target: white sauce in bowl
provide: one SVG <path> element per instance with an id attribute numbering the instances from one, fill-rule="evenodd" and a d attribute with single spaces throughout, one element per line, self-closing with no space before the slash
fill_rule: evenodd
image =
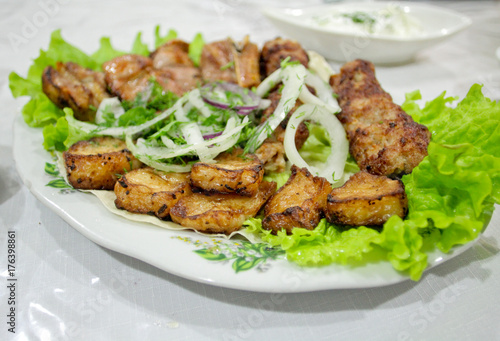
<path id="1" fill-rule="evenodd" d="M 307 20 L 308 25 L 324 29 L 330 29 L 347 33 L 356 33 L 368 35 L 401 37 L 399 38 L 409 37 L 407 38 L 425 35 L 425 31 L 420 21 L 407 12 L 400 6 L 390 4 L 384 8 L 376 10 L 334 10 L 326 13 L 320 12 L 311 14 Z"/>

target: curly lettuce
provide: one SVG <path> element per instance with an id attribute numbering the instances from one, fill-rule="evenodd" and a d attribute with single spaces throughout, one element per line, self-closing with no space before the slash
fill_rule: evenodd
<path id="1" fill-rule="evenodd" d="M 495 204 L 500 203 L 500 104 L 483 96 L 480 84 L 472 86 L 466 97 L 455 106 L 451 106 L 455 98 L 446 97 L 444 93 L 421 107 L 416 103 L 421 97 L 418 91 L 407 95 L 403 108 L 408 113 L 418 122 L 427 126 L 432 133 L 432 140 L 428 149 L 428 155 L 410 174 L 403 177 L 409 204 L 409 215 L 403 220 L 396 216 L 391 217 L 380 231 L 364 227 L 346 230 L 323 220 L 313 231 L 295 228 L 290 236 L 280 231 L 276 236 L 261 228 L 261 219 L 255 218 L 246 222 L 247 229 L 260 235 L 262 239 L 275 246 L 280 246 L 286 251 L 287 259 L 303 266 L 319 266 L 335 263 L 345 264 L 378 261 L 382 259 L 389 261 L 396 270 L 405 272 L 414 280 L 418 280 L 427 266 L 427 253 L 436 247 L 445 253 L 450 251 L 453 246 L 467 243 L 477 238 L 489 221 Z"/>

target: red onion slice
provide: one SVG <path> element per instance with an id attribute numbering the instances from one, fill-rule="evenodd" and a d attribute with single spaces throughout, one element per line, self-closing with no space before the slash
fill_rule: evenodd
<path id="1" fill-rule="evenodd" d="M 216 132 L 204 134 L 203 135 L 204 140 L 207 140 L 212 139 L 221 135 L 222 135 L 223 131 L 218 131 L 220 132 Z"/>
<path id="2" fill-rule="evenodd" d="M 205 102 L 215 107 L 222 109 L 232 109 L 241 115 L 247 115 L 258 108 L 261 100 L 260 97 L 250 90 L 239 86 L 235 84 L 226 82 L 214 82 L 205 85 L 199 89 L 202 97 Z"/>

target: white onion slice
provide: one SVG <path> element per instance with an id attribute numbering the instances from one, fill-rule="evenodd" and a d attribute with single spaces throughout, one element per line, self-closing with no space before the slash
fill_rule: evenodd
<path id="1" fill-rule="evenodd" d="M 301 64 L 296 65 L 290 65 L 280 70 L 281 71 L 283 86 L 281 93 L 281 98 L 273 114 L 263 123 L 259 126 L 254 134 L 248 142 L 250 152 L 254 152 L 285 118 L 288 113 L 295 105 L 304 85 L 306 74 L 306 68 Z M 277 72 L 275 71 L 270 77 L 271 77 Z M 259 88 L 257 91 L 259 95 Z"/>
<path id="2" fill-rule="evenodd" d="M 105 120 L 103 116 L 104 112 L 111 112 L 116 120 L 125 113 L 125 112 L 118 97 L 113 97 L 111 98 L 106 98 L 102 100 L 97 110 L 95 118 L 95 123 L 100 124 L 105 123 Z"/>
<path id="3" fill-rule="evenodd" d="M 307 51 L 309 59 L 308 68 L 321 78 L 325 82 L 329 82 L 330 76 L 336 73 L 328 63 L 325 58 L 316 52 L 312 51 Z"/>
<path id="4" fill-rule="evenodd" d="M 200 161 L 205 162 L 209 162 L 213 160 L 208 154 L 208 149 L 204 143 L 205 140 L 202 135 L 199 127 L 197 123 L 189 123 L 181 125 L 181 131 L 188 145 L 193 145 L 194 150 L 195 149 Z"/>
<path id="5" fill-rule="evenodd" d="M 148 129 L 159 121 L 163 120 L 172 114 L 182 109 L 182 105 L 186 102 L 187 98 L 181 97 L 173 106 L 154 118 L 144 123 L 137 126 L 104 128 L 94 124 L 77 120 L 72 116 L 67 114 L 66 119 L 69 125 L 87 134 L 92 134 L 98 136 L 103 136 L 122 137 L 126 135 L 135 135 Z"/>
<path id="6" fill-rule="evenodd" d="M 184 165 L 168 164 L 152 159 L 149 155 L 145 154 L 142 150 L 133 143 L 131 135 L 127 135 L 125 140 L 128 148 L 132 153 L 135 157 L 145 164 L 156 169 L 169 172 L 188 172 L 192 169 L 190 164 Z M 151 148 L 159 148 L 157 147 L 148 147 Z"/>
<path id="7" fill-rule="evenodd" d="M 192 104 L 193 106 L 197 108 L 204 117 L 209 117 L 212 115 L 212 111 L 210 109 L 205 103 L 205 102 L 201 96 L 200 91 L 199 89 L 195 89 L 191 91 L 190 91 L 188 95 L 189 100 Z"/>
<path id="8" fill-rule="evenodd" d="M 172 149 L 171 147 L 155 146 L 148 145 L 144 139 L 140 138 L 134 146 L 134 151 L 131 150 L 132 153 L 136 152 L 141 155 L 147 155 L 150 159 L 155 160 L 169 159 L 180 156 L 193 155 L 197 152 L 193 145 L 188 144 L 182 145 L 176 145 Z"/>
<path id="9" fill-rule="evenodd" d="M 238 140 L 242 130 L 245 126 L 249 124 L 249 120 L 246 116 L 241 123 L 235 118 L 231 117 L 228 122 L 224 131 L 221 135 L 213 139 L 204 141 L 202 143 L 194 144 L 178 145 L 174 148 L 147 145 L 144 139 L 141 138 L 137 140 L 137 144 L 133 143 L 131 134 L 126 136 L 126 140 L 127 148 L 142 162 L 152 167 L 163 170 L 173 171 L 175 165 L 164 164 L 158 160 L 168 159 L 180 156 L 197 154 L 203 147 L 205 151 L 203 158 L 199 155 L 201 161 L 206 160 L 209 162 L 219 154 L 235 145 Z M 189 170 L 190 166 L 181 165 L 180 172 Z"/>
<path id="10" fill-rule="evenodd" d="M 318 75 L 314 74 L 307 70 L 306 79 L 306 84 L 314 88 L 316 93 L 315 97 L 319 99 L 324 103 L 327 110 L 333 113 L 337 113 L 341 110 L 336 99 L 333 95 L 333 91 L 329 84 L 323 81 Z M 307 88 L 302 90 L 306 90 L 309 92 Z"/>
<path id="11" fill-rule="evenodd" d="M 335 115 L 326 111 L 321 107 L 310 104 L 303 104 L 291 116 L 286 128 L 284 141 L 285 153 L 290 162 L 300 167 L 306 167 L 312 174 L 323 177 L 333 184 L 342 180 L 346 161 L 348 154 L 348 143 L 344 128 Z M 331 151 L 322 169 L 308 164 L 300 155 L 295 144 L 295 136 L 298 126 L 306 119 L 312 120 L 320 124 L 328 133 L 331 145 Z"/>
<path id="12" fill-rule="evenodd" d="M 256 90 L 256 92 L 257 96 L 261 97 L 261 98 L 268 94 L 270 90 L 274 88 L 282 79 L 282 70 L 284 70 L 280 68 L 276 70 L 272 73 L 272 74 L 265 78 L 259 85 Z"/>
<path id="13" fill-rule="evenodd" d="M 306 86 L 304 86 L 301 91 L 299 98 L 303 103 L 307 104 L 307 103 L 315 105 L 322 107 L 327 111 L 333 114 L 334 114 L 341 110 L 329 104 L 327 103 L 326 103 L 319 98 L 315 96 L 310 92 Z"/>

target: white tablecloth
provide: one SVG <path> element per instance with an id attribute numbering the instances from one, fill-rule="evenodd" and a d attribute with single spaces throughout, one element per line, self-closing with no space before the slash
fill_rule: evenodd
<path id="1" fill-rule="evenodd" d="M 96 50 L 100 36 L 111 36 L 115 45 L 125 50 L 130 47 L 135 33 L 141 30 L 146 41 L 152 42 L 154 27 L 160 23 L 164 29 L 174 27 L 182 38 L 189 40 L 198 32 L 203 32 L 205 39 L 210 41 L 231 36 L 239 40 L 248 33 L 255 42 L 262 42 L 281 34 L 259 14 L 256 5 L 281 3 L 276 1 L 213 0 L 199 1 L 71 1 L 64 0 L 10 1 L 2 0 L 0 8 L 0 104 L 0 243 L 0 340 L 269 340 L 446 340 L 500 340 L 500 258 L 499 254 L 500 214 L 496 213 L 490 225 L 477 244 L 461 255 L 427 272 L 419 282 L 409 281 L 380 288 L 325 291 L 275 296 L 209 286 L 174 276 L 135 259 L 110 251 L 90 242 L 33 197 L 17 175 L 12 152 L 12 126 L 15 115 L 19 115 L 20 102 L 13 100 L 8 89 L 7 75 L 13 70 L 24 76 L 32 58 L 36 57 L 40 48 L 46 49 L 52 30 L 62 28 L 63 37 L 88 52 Z M 474 82 L 483 83 L 485 95 L 500 100 L 500 61 L 494 57 L 500 43 L 500 11 L 498 2 L 466 1 L 433 2 L 461 12 L 473 18 L 472 27 L 442 45 L 423 51 L 413 64 L 376 68 L 379 79 L 385 89 L 392 93 L 396 102 L 402 102 L 405 93 L 420 88 L 424 99 L 432 99 L 446 89 L 449 95 L 463 96 Z M 16 230 L 16 334 L 8 332 L 9 296 L 7 265 L 7 233 Z M 306 1 L 292 1 L 291 5 L 310 3 Z"/>

